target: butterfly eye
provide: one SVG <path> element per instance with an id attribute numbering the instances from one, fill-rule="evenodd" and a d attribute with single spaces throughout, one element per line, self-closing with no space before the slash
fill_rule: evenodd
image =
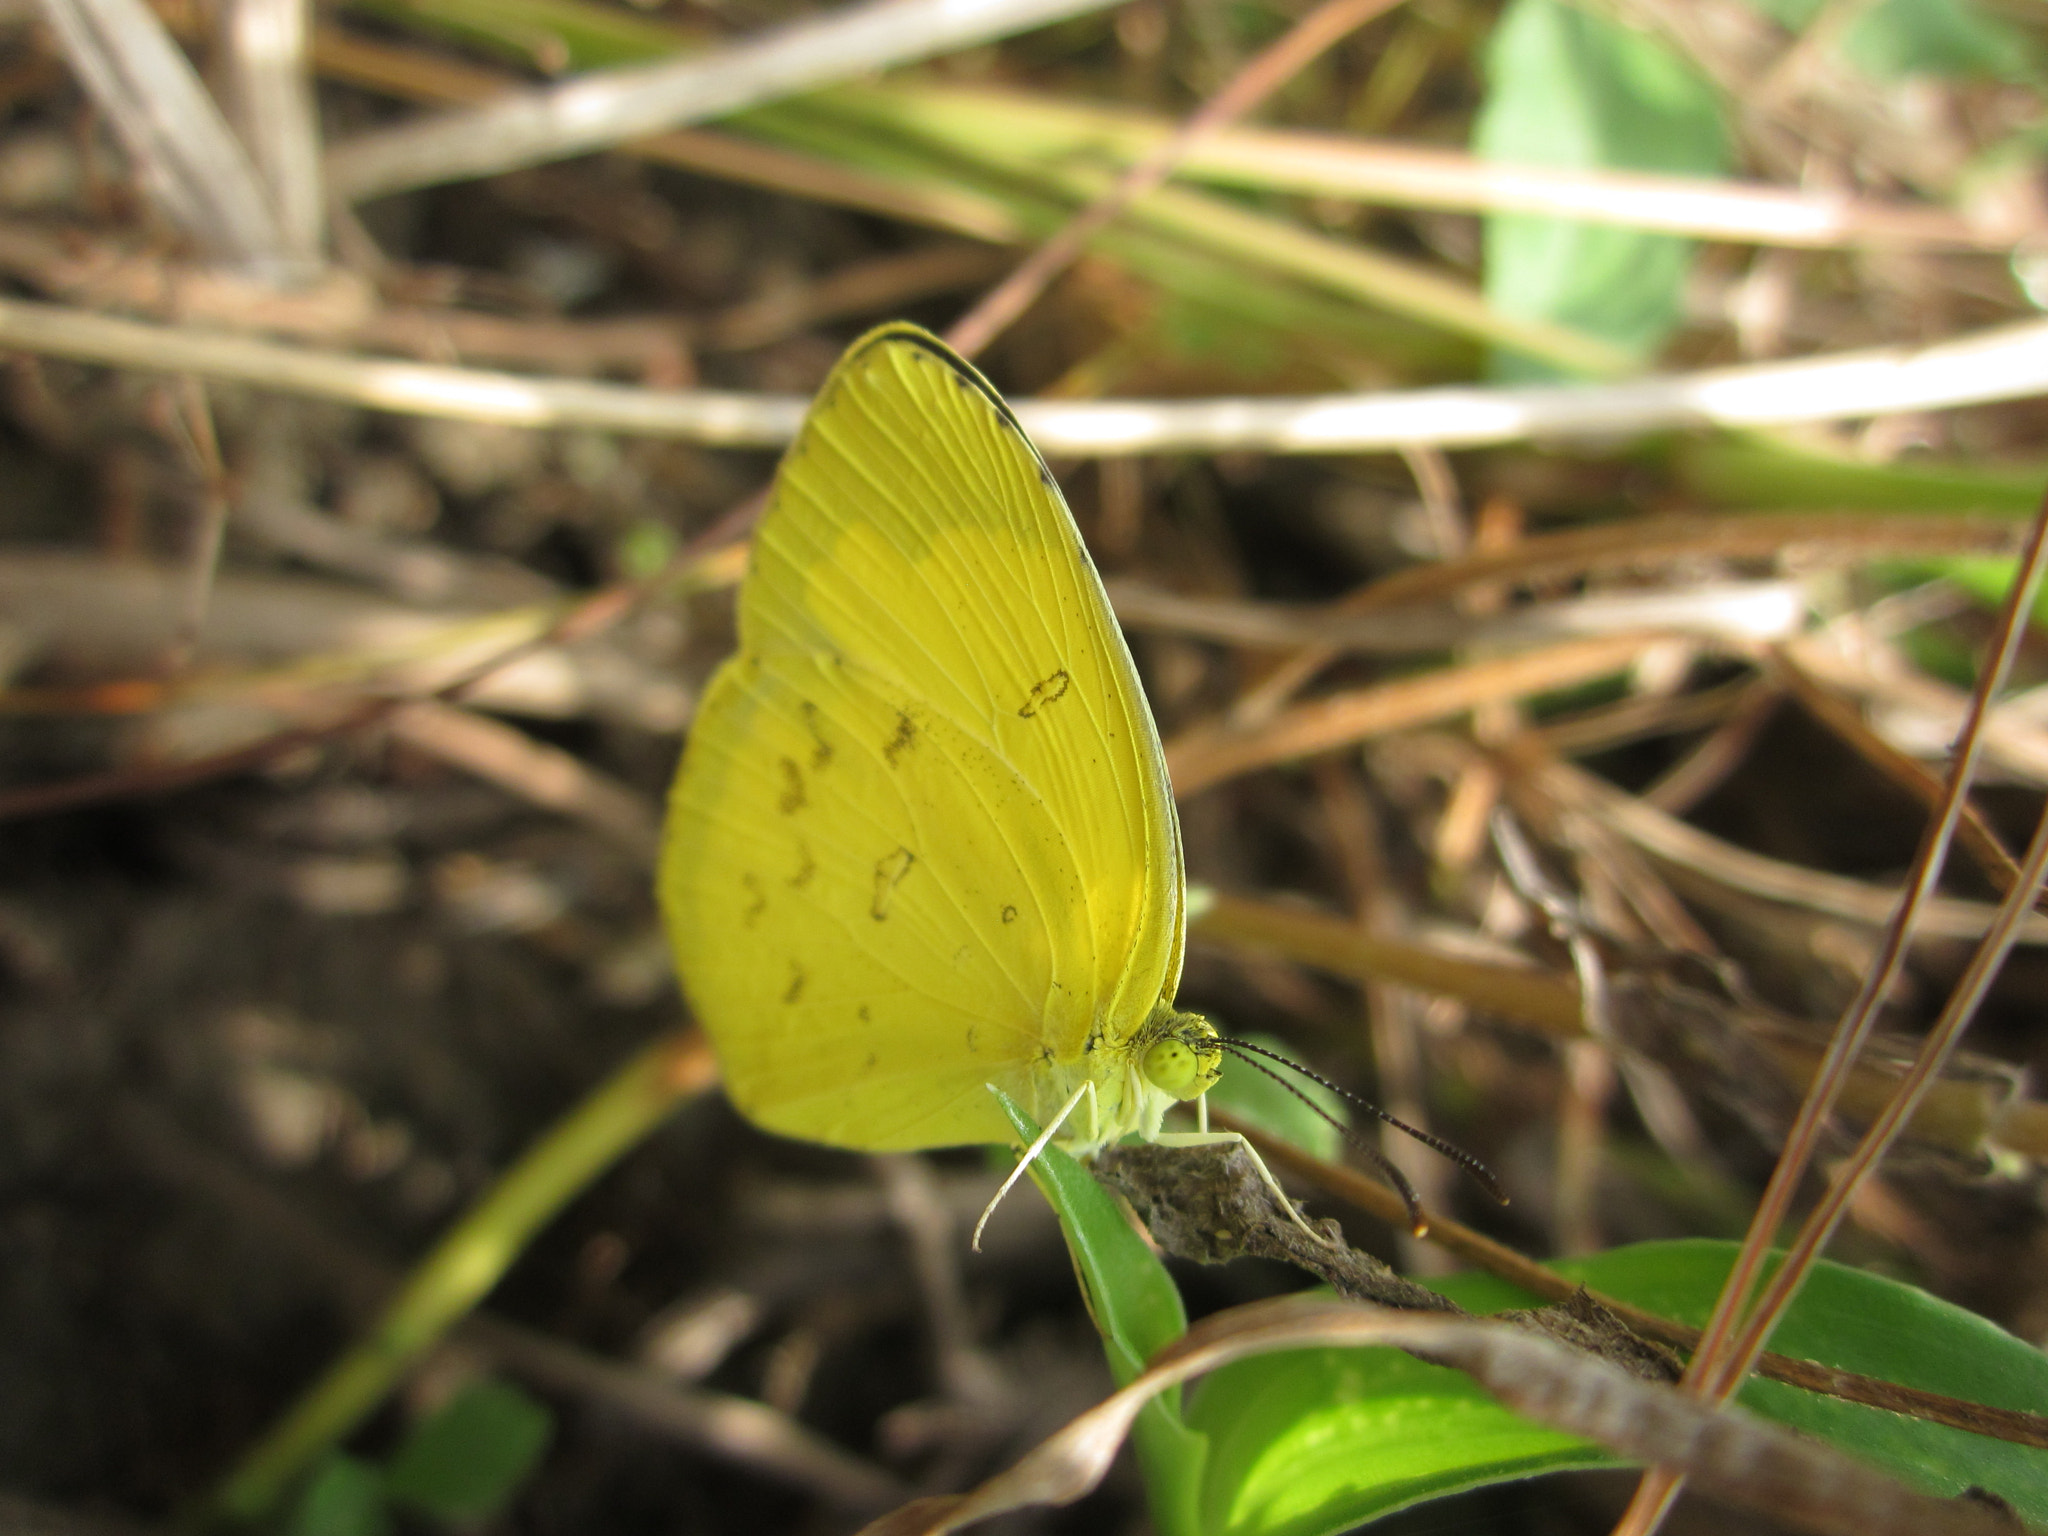
<path id="1" fill-rule="evenodd" d="M 1207 1092 L 1220 1078 L 1221 1048 L 1202 1049 L 1179 1038 L 1169 1037 L 1156 1042 L 1146 1051 L 1141 1063 L 1142 1075 L 1155 1087 L 1179 1100 L 1192 1100 Z"/>

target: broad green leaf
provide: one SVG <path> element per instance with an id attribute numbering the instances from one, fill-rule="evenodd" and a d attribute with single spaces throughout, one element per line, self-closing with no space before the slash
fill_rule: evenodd
<path id="1" fill-rule="evenodd" d="M 454 1523 L 470 1524 L 482 1521 L 501 1509 L 536 1465 L 552 1433 L 552 1413 L 534 1397 L 514 1385 L 488 1378 L 470 1383 L 415 1428 L 392 1459 L 386 1473 L 386 1491 L 393 1501 Z"/>
<path id="2" fill-rule="evenodd" d="M 1324 1536 L 1429 1498 L 1548 1471 L 1608 1464 L 1606 1454 L 1578 1439 L 1528 1422 L 1499 1406 L 1465 1375 L 1385 1348 L 1311 1350 L 1253 1357 L 1214 1371 L 1195 1387 L 1187 1410 L 1188 1423 L 1208 1436 L 1210 1455 L 1202 1487 L 1202 1530 L 1215 1536 Z"/>
<path id="3" fill-rule="evenodd" d="M 1825 1262 L 1813 1272 L 1770 1345 L 1777 1352 L 1917 1388 L 1995 1406 L 2039 1412 L 2048 1401 L 2048 1356 L 1986 1320 L 1904 1283 Z M 2006 1499 L 2031 1523 L 2048 1522 L 2048 1453 L 1761 1380 L 1751 1381 L 1739 1400 L 1756 1413 L 1816 1435 L 1926 1491 L 1954 1497 L 1974 1483 Z M 1668 1317 L 1696 1325 L 1704 1323 L 1737 1249 L 1733 1243 L 1695 1239 L 1637 1245 L 1553 1266 L 1575 1280 Z M 1464 1276 L 1441 1289 L 1474 1310 L 1530 1304 L 1518 1291 L 1488 1277 Z"/>
<path id="4" fill-rule="evenodd" d="M 328 1456 L 304 1487 L 283 1522 L 284 1536 L 388 1536 L 392 1524 L 385 1498 L 382 1473 L 375 1466 L 338 1451 Z"/>
<path id="5" fill-rule="evenodd" d="M 1718 106 L 1710 87 L 1688 63 L 1652 37 L 1558 0 L 1510 0 L 1492 38 L 1487 59 L 1487 94 L 1474 129 L 1474 151 L 1489 160 L 1530 165 L 1711 175 L 1722 172 L 1728 156 Z M 1485 292 L 1493 307 L 1516 318 L 1560 323 L 1618 345 L 1648 361 L 1682 318 L 1682 289 L 1691 262 L 1691 242 L 1672 236 L 1518 214 L 1489 216 L 1485 229 Z M 1539 376 L 1526 361 L 1496 352 L 1495 373 L 1513 379 Z"/>
<path id="6" fill-rule="evenodd" d="M 1031 1166 L 1031 1176 L 1056 1211 L 1089 1311 L 1102 1337 L 1112 1377 L 1120 1387 L 1135 1377 L 1151 1355 L 1180 1337 L 1186 1330 L 1186 1315 L 1178 1289 L 1153 1250 L 1133 1228 L 1112 1196 L 1073 1157 L 1049 1145 Z M 1172 1389 L 1147 1403 L 1133 1426 L 1132 1437 L 1145 1478 L 1154 1524 L 1163 1536 L 1196 1536 L 1195 1502 L 1207 1444 L 1188 1428 L 1181 1417 L 1179 1389 Z M 1006 1095 L 995 1093 L 1023 1145 L 1035 1140 L 1041 1128 Z"/>
<path id="7" fill-rule="evenodd" d="M 1416 1501 L 1483 1484 L 1609 1462 L 1598 1449 L 1519 1419 L 1496 1405 L 1464 1376 L 1385 1349 L 1330 1350 L 1257 1357 L 1213 1372 L 1192 1391 L 1185 1417 L 1211 1444 L 1202 1490 L 1202 1528 L 1219 1536 L 1318 1536 L 1343 1530 Z M 1808 1284 L 1773 1344 L 1784 1353 L 1974 1401 L 2037 1411 L 2048 1398 L 2048 1358 L 1982 1319 L 1901 1283 L 1825 1264 Z M 1752 1412 L 1821 1437 L 1927 1491 L 1952 1495 L 1975 1483 L 2009 1500 L 2031 1521 L 2048 1518 L 2048 1454 L 1766 1382 L 1752 1382 L 1741 1399 Z M 1632 1247 L 1554 1266 L 1597 1289 L 1682 1321 L 1703 1322 L 1735 1251 L 1733 1243 L 1690 1240 Z M 1475 1312 L 1530 1305 L 1533 1299 L 1486 1275 L 1462 1275 L 1434 1284 Z"/>

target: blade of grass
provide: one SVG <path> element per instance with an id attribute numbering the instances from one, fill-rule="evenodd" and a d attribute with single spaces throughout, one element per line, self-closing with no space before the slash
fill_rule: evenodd
<path id="1" fill-rule="evenodd" d="M 1132 200 L 1160 186 L 1194 146 L 1232 120 L 1244 116 L 1335 42 L 1393 6 L 1398 0 L 1327 0 L 1256 56 L 1171 135 L 1129 168 L 1109 189 L 1071 219 L 948 331 L 948 338 L 965 356 L 976 356 L 1030 306 L 1053 278 L 1071 264 L 1093 235 L 1125 211 Z"/>
<path id="2" fill-rule="evenodd" d="M 1466 212 L 1526 212 L 1720 240 L 1801 247 L 1924 245 L 2003 249 L 2016 237 L 2013 230 L 1975 228 L 1947 209 L 1731 180 L 1490 163 L 1459 150 L 1334 134 L 1240 126 L 1216 129 L 1187 148 L 1176 172 L 1182 179 L 1256 192 L 1283 192 L 1391 206 Z M 1045 160 L 1083 156 L 1135 163 L 1177 132 L 1173 125 L 1149 113 L 998 88 L 903 80 L 890 88 L 916 98 L 945 98 L 952 114 L 1000 116 L 1000 128 Z"/>
<path id="3" fill-rule="evenodd" d="M 666 1036 L 634 1058 L 583 1099 L 513 1165 L 428 1254 L 364 1339 L 341 1358 L 249 1452 L 206 1499 L 198 1515 L 202 1523 L 251 1523 L 269 1514 L 287 1489 L 326 1451 L 360 1424 L 429 1347 L 488 1293 L 537 1231 L 680 1105 L 715 1082 L 715 1066 L 700 1035 Z"/>

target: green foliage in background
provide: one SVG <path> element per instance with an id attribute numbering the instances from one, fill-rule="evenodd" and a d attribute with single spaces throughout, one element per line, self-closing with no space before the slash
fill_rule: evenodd
<path id="1" fill-rule="evenodd" d="M 1487 48 L 1487 95 L 1474 127 L 1474 152 L 1498 162 L 1561 168 L 1717 175 L 1726 169 L 1728 152 L 1716 94 L 1689 64 L 1658 40 L 1560 0 L 1510 0 Z M 1523 214 L 1498 214 L 1485 219 L 1485 294 L 1495 309 L 1513 318 L 1554 322 L 1615 344 L 1647 363 L 1682 319 L 1684 283 L 1692 260 L 1692 243 L 1679 237 Z M 1553 377 L 1557 371 L 1520 354 L 1494 352 L 1494 373 L 1509 380 Z"/>
<path id="2" fill-rule="evenodd" d="M 1878 0 L 1856 9 L 1835 45 L 1839 57 L 1874 80 L 1888 82 L 1916 75 L 2025 79 L 2037 76 L 2039 60 L 2027 36 L 1964 0 Z M 1752 7 L 1793 33 L 1802 33 L 1827 13 L 1829 0 L 1747 0 Z"/>
<path id="3" fill-rule="evenodd" d="M 285 1523 L 286 1536 L 386 1536 L 393 1528 L 393 1511 L 402 1510 L 459 1530 L 478 1526 L 502 1511 L 542 1458 L 553 1431 L 553 1415 L 544 1405 L 516 1385 L 485 1377 L 467 1384 L 445 1403 L 417 1423 L 389 1459 L 380 1465 L 339 1451 L 329 1456 L 303 1489 Z"/>

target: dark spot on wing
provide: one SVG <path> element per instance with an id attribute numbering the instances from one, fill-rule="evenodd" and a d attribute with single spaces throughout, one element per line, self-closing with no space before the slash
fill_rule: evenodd
<path id="1" fill-rule="evenodd" d="M 1069 673 L 1063 667 L 1033 685 L 1026 700 L 1017 712 L 1020 717 L 1032 718 L 1044 707 L 1060 699 L 1068 690 L 1071 681 Z"/>
<path id="2" fill-rule="evenodd" d="M 807 798 L 802 771 L 792 757 L 783 757 L 780 761 L 783 779 L 783 791 L 778 803 L 778 810 L 785 815 L 790 815 L 806 806 Z"/>
<path id="3" fill-rule="evenodd" d="M 911 748 L 916 740 L 918 729 L 916 721 L 908 710 L 898 712 L 896 729 L 893 737 L 884 747 L 884 757 L 893 768 L 898 754 Z"/>
<path id="4" fill-rule="evenodd" d="M 793 960 L 790 964 L 791 979 L 782 999 L 785 1005 L 794 1005 L 800 998 L 807 980 L 807 974 L 800 963 Z"/>
<path id="5" fill-rule="evenodd" d="M 765 911 L 767 904 L 765 894 L 757 876 L 751 872 L 743 873 L 741 882 L 751 899 L 741 913 L 744 926 L 752 928 Z"/>
<path id="6" fill-rule="evenodd" d="M 857 1017 L 860 1022 L 867 1024 L 872 1022 L 871 1012 L 868 1005 L 862 1004 L 857 1009 Z"/>
<path id="7" fill-rule="evenodd" d="M 900 846 L 876 862 L 874 874 L 874 888 L 870 914 L 875 921 L 885 921 L 896 890 L 915 862 L 915 855 L 906 848 Z"/>
<path id="8" fill-rule="evenodd" d="M 797 871 L 787 880 L 791 889 L 801 889 L 808 885 L 818 872 L 816 863 L 807 844 L 799 843 L 798 848 L 800 862 Z"/>
<path id="9" fill-rule="evenodd" d="M 1018 915 L 1017 908 L 1013 905 L 1005 905 L 1001 910 L 1001 921 L 1006 924 L 1014 922 Z"/>
<path id="10" fill-rule="evenodd" d="M 821 770 L 831 761 L 833 754 L 832 746 L 825 736 L 820 721 L 820 712 L 816 703 L 806 700 L 800 706 L 806 728 L 814 743 L 809 764 L 813 770 Z"/>
<path id="11" fill-rule="evenodd" d="M 878 1059 L 877 1054 L 870 1052 L 863 1063 L 863 1070 L 871 1071 L 878 1065 Z"/>
<path id="12" fill-rule="evenodd" d="M 971 1025 L 967 1029 L 965 1035 L 965 1049 L 970 1054 L 978 1054 L 977 1037 L 977 1026 Z"/>
<path id="13" fill-rule="evenodd" d="M 1039 477 L 1043 486 L 1049 490 L 1057 492 L 1058 488 L 1054 478 L 1049 469 L 1041 460 L 1037 466 Z"/>

